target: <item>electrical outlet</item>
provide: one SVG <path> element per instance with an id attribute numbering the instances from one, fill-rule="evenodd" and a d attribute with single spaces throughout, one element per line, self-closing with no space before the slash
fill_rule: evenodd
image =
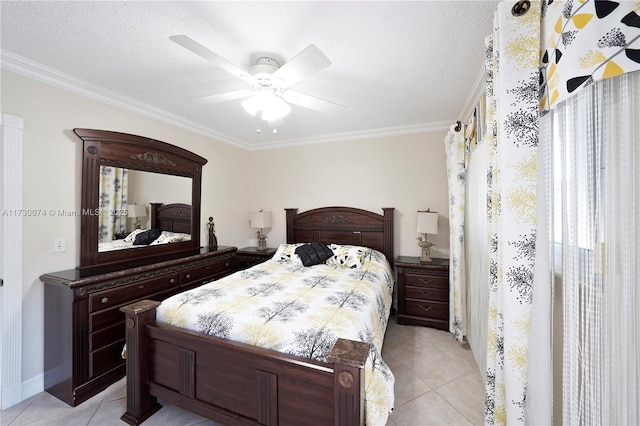
<path id="1" fill-rule="evenodd" d="M 65 238 L 61 237 L 55 237 L 53 241 L 53 252 L 63 252 L 66 250 L 65 243 Z"/>

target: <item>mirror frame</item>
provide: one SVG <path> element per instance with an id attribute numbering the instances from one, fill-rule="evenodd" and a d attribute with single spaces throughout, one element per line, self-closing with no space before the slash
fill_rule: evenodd
<path id="1" fill-rule="evenodd" d="M 134 266 L 194 254 L 200 251 L 200 235 L 202 167 L 208 162 L 205 158 L 177 146 L 157 140 L 130 134 L 101 130 L 77 128 L 72 130 L 83 142 L 82 184 L 81 203 L 80 268 L 112 266 L 122 269 L 128 265 Z M 87 213 L 95 211 L 99 204 L 100 166 L 104 165 L 186 177 L 192 178 L 191 215 L 191 240 L 170 244 L 136 248 L 132 250 L 122 250 L 103 252 L 98 252 L 98 215 Z"/>

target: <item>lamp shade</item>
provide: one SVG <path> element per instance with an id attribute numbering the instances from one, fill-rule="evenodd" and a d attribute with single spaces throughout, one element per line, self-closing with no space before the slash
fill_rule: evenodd
<path id="1" fill-rule="evenodd" d="M 127 216 L 133 218 L 142 217 L 146 216 L 146 209 L 144 205 L 132 204 L 134 205 L 127 205 Z"/>
<path id="2" fill-rule="evenodd" d="M 429 211 L 418 211 L 417 226 L 417 232 L 425 234 L 437 234 L 438 226 L 438 213 Z"/>
<path id="3" fill-rule="evenodd" d="M 251 214 L 251 228 L 267 228 L 271 227 L 272 223 L 272 213 L 270 212 L 258 211 L 260 212 L 255 212 Z"/>

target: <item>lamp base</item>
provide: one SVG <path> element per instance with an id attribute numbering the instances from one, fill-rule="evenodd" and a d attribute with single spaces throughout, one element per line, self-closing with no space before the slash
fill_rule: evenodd
<path id="1" fill-rule="evenodd" d="M 257 234 L 258 240 L 258 245 L 256 249 L 258 251 L 266 251 L 267 249 L 266 240 L 266 236 L 260 231 L 259 230 Z"/>
<path id="2" fill-rule="evenodd" d="M 420 258 L 420 262 L 423 263 L 430 263 L 432 262 L 432 258 L 430 256 L 430 250 L 427 248 L 423 248 L 422 251 Z"/>
<path id="3" fill-rule="evenodd" d="M 422 237 L 418 237 L 418 244 L 422 249 L 420 258 L 420 262 L 423 263 L 430 263 L 432 262 L 432 258 L 430 256 L 430 249 L 433 244 L 433 243 L 427 241 L 427 237 L 425 233 L 425 238 L 423 242 Z"/>

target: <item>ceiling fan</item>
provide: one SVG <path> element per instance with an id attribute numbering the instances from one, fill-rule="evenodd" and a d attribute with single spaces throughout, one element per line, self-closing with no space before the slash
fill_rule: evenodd
<path id="1" fill-rule="evenodd" d="M 280 65 L 275 59 L 268 57 L 261 57 L 249 70 L 245 70 L 222 57 L 184 34 L 168 37 L 174 42 L 251 85 L 251 88 L 206 96 L 192 100 L 198 103 L 217 103 L 246 98 L 250 98 L 241 103 L 251 116 L 260 113 L 260 118 L 274 124 L 291 111 L 289 103 L 325 113 L 335 113 L 344 110 L 345 106 L 290 90 L 289 87 L 331 65 L 330 60 L 312 43 L 284 65 Z"/>

